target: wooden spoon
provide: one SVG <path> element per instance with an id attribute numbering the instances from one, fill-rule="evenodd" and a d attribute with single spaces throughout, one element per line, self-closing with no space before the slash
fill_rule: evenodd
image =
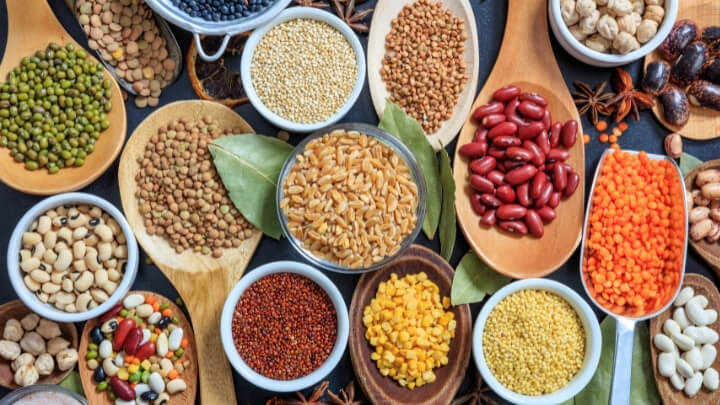
<path id="1" fill-rule="evenodd" d="M 458 221 L 465 236 L 475 253 L 497 271 L 514 278 L 542 277 L 554 271 L 567 261 L 580 242 L 583 222 L 585 166 L 583 143 L 581 139 L 582 127 L 578 131 L 578 139 L 570 151 L 570 157 L 568 161 L 580 176 L 580 183 L 575 193 L 568 199 L 563 199 L 557 209 L 557 217 L 551 224 L 546 224 L 544 236 L 540 239 L 529 236 L 516 236 L 500 230 L 496 227 L 486 227 L 478 223 L 480 218 L 473 210 L 470 202 L 471 192 L 468 180 L 469 175 L 468 160 L 458 154 L 459 146 L 471 142 L 478 124 L 468 115 L 458 141 L 454 162 L 454 178 L 457 185 L 456 206 Z M 554 121 L 580 120 L 555 59 L 548 35 L 546 2 L 542 0 L 509 0 L 507 22 L 503 43 L 493 70 L 473 106 L 473 110 L 479 106 L 490 102 L 492 94 L 499 88 L 512 84 L 519 86 L 525 91 L 534 91 L 547 98 Z"/>
<path id="2" fill-rule="evenodd" d="M 655 379 L 662 401 L 663 405 L 720 404 L 720 390 L 713 392 L 701 388 L 697 395 L 692 398 L 687 397 L 682 391 L 675 390 L 670 383 L 669 379 L 658 374 L 657 359 L 660 353 L 653 343 L 653 337 L 657 334 L 662 333 L 662 327 L 665 321 L 672 317 L 672 312 L 677 308 L 673 305 L 667 310 L 650 321 L 650 342 L 652 363 Z M 689 286 L 693 288 L 696 295 L 699 294 L 706 296 L 709 302 L 708 309 L 720 310 L 720 293 L 712 281 L 701 275 L 692 273 L 686 273 L 684 279 L 683 287 Z M 711 367 L 717 370 L 720 369 L 720 356 L 717 356 Z M 717 331 L 718 326 L 716 321 L 711 327 Z M 715 344 L 716 349 L 720 352 L 720 342 Z"/>
<path id="3" fill-rule="evenodd" d="M 468 80 L 458 99 L 450 119 L 444 122 L 440 129 L 433 134 L 428 134 L 428 139 L 436 151 L 449 144 L 456 137 L 468 114 L 472 105 L 473 97 L 477 87 L 479 64 L 478 38 L 475 17 L 469 0 L 440 0 L 444 8 L 463 21 L 468 35 L 463 56 L 469 76 Z M 380 78 L 380 71 L 385 53 L 385 39 L 390 31 L 392 22 L 398 15 L 405 5 L 412 3 L 416 0 L 378 0 L 374 11 L 369 33 L 367 55 L 367 67 L 369 88 L 377 115 L 381 117 L 390 94 L 387 90 L 385 82 Z"/>
<path id="4" fill-rule="evenodd" d="M 412 390 L 402 387 L 393 379 L 381 375 L 375 363 L 370 357 L 374 349 L 367 341 L 364 336 L 366 329 L 362 321 L 364 309 L 375 296 L 379 284 L 389 279 L 391 274 L 395 273 L 400 277 L 421 272 L 425 272 L 430 280 L 438 285 L 441 297 L 449 297 L 454 271 L 444 259 L 431 250 L 419 245 L 413 245 L 395 261 L 377 271 L 363 274 L 354 292 L 350 309 L 350 352 L 353 368 L 359 384 L 371 403 L 387 405 L 391 404 L 436 405 L 449 404 L 461 384 L 470 359 L 472 321 L 468 305 L 454 306 L 453 310 L 457 324 L 455 337 L 451 340 L 448 365 L 435 369 L 437 381 Z"/>
<path id="5" fill-rule="evenodd" d="M 0 305 L 0 330 L 4 329 L 5 323 L 10 319 L 15 319 L 19 321 L 25 316 L 33 312 L 19 300 L 14 300 Z M 14 372 L 11 367 L 11 361 L 0 358 L 0 386 L 13 390 L 21 387 L 14 382 Z M 62 337 L 70 342 L 70 348 L 78 348 L 78 334 L 75 325 L 71 323 L 58 323 L 62 332 Z M 47 376 L 41 376 L 36 384 L 56 384 L 63 380 L 72 370 L 61 371 L 55 366 L 52 373 Z"/>
<path id="6" fill-rule="evenodd" d="M 232 110 L 222 104 L 208 101 L 193 100 L 171 103 L 157 110 L 140 123 L 128 141 L 120 160 L 118 179 L 123 208 L 127 219 L 139 243 L 178 291 L 187 305 L 197 333 L 200 375 L 200 392 L 202 402 L 210 404 L 235 403 L 235 393 L 230 366 L 224 354 L 219 333 L 219 319 L 225 299 L 230 290 L 240 278 L 262 237 L 262 233 L 258 229 L 237 248 L 224 250 L 223 256 L 218 259 L 190 251 L 178 255 L 162 237 L 148 235 L 135 196 L 137 188 L 135 177 L 139 170 L 138 158 L 144 155 L 145 147 L 151 136 L 158 134 L 158 129 L 172 121 L 187 118 L 198 120 L 205 116 L 212 116 L 222 127 L 237 128 L 244 133 L 255 133 L 245 120 Z"/>
<path id="7" fill-rule="evenodd" d="M 665 120 L 662 105 L 657 101 L 654 107 L 653 111 L 658 120 L 668 129 L 690 139 L 703 140 L 712 139 L 720 137 L 720 111 L 690 105 L 690 118 L 686 125 L 682 127 L 672 125 Z M 686 19 L 694 20 L 700 30 L 707 26 L 717 25 L 720 21 L 720 3 L 714 0 L 680 0 L 678 4 L 677 20 Z M 652 52 L 646 56 L 644 62 L 646 68 L 649 63 L 660 59 L 658 52 Z"/>
<path id="8" fill-rule="evenodd" d="M 89 184 L 101 175 L 113 162 L 121 150 L 126 134 L 126 121 L 125 108 L 120 89 L 110 74 L 106 70 L 104 75 L 112 81 L 112 109 L 108 116 L 111 126 L 102 133 L 96 144 L 93 152 L 87 157 L 83 166 L 79 167 L 61 169 L 58 173 L 51 175 L 44 169 L 32 171 L 26 170 L 23 164 L 16 163 L 5 148 L 0 148 L 0 180 L 11 187 L 25 193 L 40 195 L 48 195 L 77 190 Z M 61 45 L 72 43 L 81 48 L 64 29 L 56 18 L 45 0 L 26 1 L 22 0 L 7 0 L 8 35 L 6 48 L 0 67 L 0 81 L 4 81 L 10 71 L 19 65 L 24 57 L 33 55 L 36 51 L 45 49 L 51 41 Z"/>
<path id="9" fill-rule="evenodd" d="M 178 326 L 182 328 L 184 339 L 188 339 L 188 346 L 181 360 L 190 360 L 190 364 L 180 375 L 187 385 L 187 389 L 181 393 L 171 396 L 170 404 L 194 404 L 197 391 L 198 361 L 197 348 L 192 326 L 180 308 L 171 300 L 161 295 L 148 291 L 129 291 L 128 295 L 137 293 L 147 297 L 151 296 L 159 303 L 168 302 L 174 316 L 178 317 L 179 321 Z M 90 330 L 99 325 L 98 318 L 87 320 L 82 332 L 79 349 L 79 361 L 78 368 L 83 390 L 90 405 L 111 405 L 115 402 L 110 400 L 106 391 L 100 391 L 96 390 L 97 383 L 93 378 L 94 370 L 89 367 L 86 358 L 88 346 L 92 341 L 90 337 Z M 98 361 L 102 364 L 102 360 Z"/>
<path id="10" fill-rule="evenodd" d="M 699 241 L 695 241 L 689 238 L 690 245 L 697 254 L 700 255 L 720 278 L 720 242 L 710 243 L 703 239 Z M 685 176 L 685 185 L 687 190 L 692 190 L 697 187 L 694 186 L 696 175 L 704 170 L 713 168 L 718 169 L 720 168 L 720 159 L 716 159 L 698 165 Z"/>

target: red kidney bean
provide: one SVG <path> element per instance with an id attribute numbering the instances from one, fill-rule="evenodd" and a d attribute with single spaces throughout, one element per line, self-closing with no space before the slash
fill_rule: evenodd
<path id="1" fill-rule="evenodd" d="M 142 361 L 149 357 L 155 353 L 156 347 L 155 343 L 151 341 L 148 341 L 137 349 L 135 356 L 137 358 L 141 361 Z"/>
<path id="2" fill-rule="evenodd" d="M 480 200 L 480 194 L 475 192 L 473 192 L 470 199 L 471 201 L 471 205 L 476 214 L 481 215 L 485 213 L 486 209 L 485 205 L 482 204 Z"/>
<path id="3" fill-rule="evenodd" d="M 555 191 L 559 192 L 563 191 L 567 184 L 567 173 L 564 165 L 559 164 L 555 164 L 553 168 L 553 184 Z"/>
<path id="4" fill-rule="evenodd" d="M 500 228 L 508 232 L 522 235 L 526 235 L 528 232 L 527 226 L 523 222 L 519 221 L 500 221 L 498 224 Z"/>
<path id="5" fill-rule="evenodd" d="M 495 193 L 498 198 L 504 203 L 509 204 L 514 202 L 516 198 L 516 192 L 510 185 L 504 185 L 497 188 Z"/>
<path id="6" fill-rule="evenodd" d="M 569 198 L 575 192 L 578 187 L 580 178 L 578 173 L 572 171 L 567 174 L 567 184 L 564 190 L 564 195 Z"/>
<path id="7" fill-rule="evenodd" d="M 123 344 L 123 349 L 126 353 L 130 355 L 134 355 L 137 351 L 139 344 L 143 338 L 143 334 L 141 328 L 135 328 L 130 330 Z"/>
<path id="8" fill-rule="evenodd" d="M 554 209 L 559 205 L 561 199 L 562 193 L 558 191 L 554 191 L 551 195 L 546 205 Z"/>
<path id="9" fill-rule="evenodd" d="M 514 136 L 510 135 L 501 135 L 496 137 L 492 140 L 493 146 L 500 148 L 506 148 L 512 146 L 518 146 L 522 143 L 520 139 Z"/>
<path id="10" fill-rule="evenodd" d="M 534 236 L 539 238 L 544 235 L 544 227 L 542 219 L 536 210 L 528 209 L 524 218 L 524 221 L 528 229 L 530 234 Z"/>
<path id="11" fill-rule="evenodd" d="M 544 189 L 544 187 L 548 180 L 546 173 L 542 171 L 538 171 L 533 178 L 532 182 L 530 183 L 529 194 L 531 198 L 536 199 L 538 198 Z"/>
<path id="12" fill-rule="evenodd" d="M 498 160 L 504 159 L 505 155 L 505 150 L 497 148 L 493 146 L 490 146 L 487 151 L 487 154 L 497 159 Z"/>
<path id="13" fill-rule="evenodd" d="M 523 116 L 529 119 L 536 121 L 542 120 L 543 116 L 545 112 L 545 108 L 537 105 L 529 101 L 521 101 L 518 106 L 517 111 Z"/>
<path id="14" fill-rule="evenodd" d="M 122 348 L 125 341 L 130 331 L 136 327 L 135 320 L 126 318 L 119 323 L 118 327 L 115 332 L 113 339 L 113 350 L 118 351 Z"/>
<path id="15" fill-rule="evenodd" d="M 491 208 L 496 208 L 503 204 L 502 203 L 498 198 L 497 198 L 493 195 L 488 193 L 484 193 L 480 195 L 480 200 L 486 207 Z"/>
<path id="16" fill-rule="evenodd" d="M 499 89 L 495 91 L 492 97 L 495 100 L 502 102 L 506 102 L 514 98 L 519 96 L 522 92 L 519 87 L 510 85 Z"/>
<path id="17" fill-rule="evenodd" d="M 503 163 L 497 164 L 495 168 L 495 169 L 504 175 L 507 171 L 505 167 L 504 162 Z"/>
<path id="18" fill-rule="evenodd" d="M 491 156 L 484 156 L 484 157 L 471 161 L 470 166 L 471 171 L 476 174 L 485 175 L 495 168 L 497 162 L 495 158 Z"/>
<path id="19" fill-rule="evenodd" d="M 525 164 L 525 162 L 521 161 L 505 160 L 502 165 L 506 171 L 506 172 L 512 170 Z"/>
<path id="20" fill-rule="evenodd" d="M 483 118 L 481 122 L 482 124 L 485 128 L 491 128 L 501 123 L 506 121 L 506 117 L 505 115 L 501 113 L 496 113 L 498 114 L 491 114 L 484 117 Z"/>
<path id="21" fill-rule="evenodd" d="M 518 128 L 518 135 L 521 139 L 525 140 L 532 139 L 538 136 L 544 128 L 542 122 L 536 121 L 537 122 L 532 122 L 526 125 L 520 125 Z"/>
<path id="22" fill-rule="evenodd" d="M 488 193 L 492 194 L 495 190 L 495 185 L 491 181 L 484 177 L 478 174 L 474 174 L 470 176 L 470 183 L 472 188 L 482 193 Z"/>
<path id="23" fill-rule="evenodd" d="M 523 142 L 522 146 L 531 153 L 532 156 L 530 160 L 531 163 L 539 168 L 545 161 L 545 154 L 542 152 L 537 144 L 529 140 Z"/>
<path id="24" fill-rule="evenodd" d="M 514 98 L 506 103 L 503 112 L 508 120 L 513 116 L 516 116 L 516 110 L 520 103 L 520 101 L 518 98 Z"/>
<path id="25" fill-rule="evenodd" d="M 475 136 L 474 134 L 473 142 L 487 142 L 487 136 L 489 131 L 487 129 L 483 128 L 478 128 L 476 131 Z"/>
<path id="26" fill-rule="evenodd" d="M 546 109 L 543 116 L 541 121 L 545 130 L 550 130 L 551 128 L 552 120 L 552 116 L 550 111 Z"/>
<path id="27" fill-rule="evenodd" d="M 537 169 L 534 165 L 527 164 L 512 170 L 505 174 L 505 181 L 512 185 L 518 185 L 526 182 L 532 178 L 537 172 Z"/>
<path id="28" fill-rule="evenodd" d="M 480 121 L 484 117 L 491 114 L 495 114 L 503 112 L 505 107 L 503 103 L 497 101 L 478 107 L 473 114 L 473 119 Z"/>
<path id="29" fill-rule="evenodd" d="M 460 155 L 470 158 L 480 157 L 484 156 L 487 152 L 488 148 L 488 144 L 485 142 L 473 142 L 461 146 L 459 150 Z"/>
<path id="30" fill-rule="evenodd" d="M 535 142 L 543 153 L 547 155 L 551 149 L 550 141 L 549 140 L 547 131 L 541 131 L 541 133 L 535 138 Z"/>
<path id="31" fill-rule="evenodd" d="M 529 183 L 523 183 L 517 187 L 516 192 L 516 196 L 519 203 L 524 206 L 527 207 L 531 205 L 532 201 L 529 196 Z"/>
<path id="32" fill-rule="evenodd" d="M 546 205 L 553 191 L 553 186 L 550 182 L 546 182 L 541 193 L 534 203 L 535 208 L 540 208 Z"/>
<path id="33" fill-rule="evenodd" d="M 112 318 L 116 315 L 122 310 L 123 306 L 122 304 L 118 304 L 114 306 L 99 318 L 99 323 L 103 323 Z"/>
<path id="34" fill-rule="evenodd" d="M 517 161 L 530 161 L 533 156 L 532 152 L 524 148 L 515 146 L 512 146 L 506 149 L 505 154 L 506 158 Z"/>
<path id="35" fill-rule="evenodd" d="M 542 218 L 543 222 L 548 223 L 555 219 L 556 217 L 556 211 L 552 208 L 546 205 L 546 206 L 542 207 L 537 210 L 538 215 Z"/>
<path id="36" fill-rule="evenodd" d="M 488 137 L 491 139 L 501 136 L 505 135 L 506 136 L 514 135 L 517 131 L 518 127 L 515 123 L 509 122 L 502 122 L 489 130 Z"/>
<path id="37" fill-rule="evenodd" d="M 566 150 L 556 148 L 552 148 L 547 154 L 546 152 L 546 161 L 556 162 L 558 161 L 563 162 L 569 158 L 569 152 Z"/>
<path id="38" fill-rule="evenodd" d="M 113 391 L 120 399 L 128 401 L 136 399 L 136 394 L 134 389 L 132 389 L 128 383 L 122 380 L 118 376 L 114 376 L 110 378 L 109 384 Z"/>
<path id="39" fill-rule="evenodd" d="M 505 175 L 501 172 L 497 170 L 494 170 L 487 174 L 487 179 L 497 186 L 500 186 L 505 184 Z"/>
<path id="40" fill-rule="evenodd" d="M 538 171 L 545 171 L 546 167 L 545 164 L 541 164 L 543 165 L 538 166 Z"/>
<path id="41" fill-rule="evenodd" d="M 560 138 L 562 130 L 562 123 L 558 122 L 557 122 L 552 125 L 550 132 L 549 140 L 551 148 L 555 148 L 559 145 L 560 141 Z"/>
<path id="42" fill-rule="evenodd" d="M 520 100 L 525 101 L 529 101 L 542 107 L 547 107 L 548 104 L 546 99 L 537 93 L 533 92 L 523 92 L 519 97 Z"/>
<path id="43" fill-rule="evenodd" d="M 487 210 L 482 216 L 480 221 L 481 223 L 482 224 L 490 226 L 494 226 L 496 222 L 496 210 L 492 209 L 491 210 Z"/>
<path id="44" fill-rule="evenodd" d="M 520 205 L 514 204 L 506 204 L 499 207 L 496 212 L 496 216 L 500 219 L 505 220 L 515 220 L 523 218 L 527 212 L 526 208 Z"/>
<path id="45" fill-rule="evenodd" d="M 576 120 L 570 120 L 565 123 L 563 127 L 562 126 L 561 141 L 562 145 L 566 148 L 570 148 L 575 144 L 577 136 L 578 124 Z"/>

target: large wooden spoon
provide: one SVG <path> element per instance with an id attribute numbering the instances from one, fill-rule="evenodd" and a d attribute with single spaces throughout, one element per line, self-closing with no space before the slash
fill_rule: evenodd
<path id="1" fill-rule="evenodd" d="M 468 160 L 459 155 L 457 147 L 454 162 L 454 178 L 457 185 L 456 198 L 456 207 L 459 224 L 468 242 L 476 253 L 497 271 L 514 278 L 542 277 L 554 271 L 567 261 L 580 242 L 583 220 L 585 167 L 584 146 L 580 139 L 581 127 L 578 133 L 578 140 L 570 150 L 569 162 L 580 175 L 580 184 L 571 198 L 562 200 L 557 210 L 557 218 L 545 228 L 544 236 L 540 239 L 529 236 L 516 236 L 500 230 L 496 227 L 489 228 L 479 224 L 480 217 L 473 211 L 470 201 L 471 192 L 468 180 L 469 175 Z M 507 20 L 503 43 L 493 70 L 473 106 L 473 110 L 479 106 L 488 103 L 496 89 L 512 84 L 519 86 L 524 90 L 537 92 L 546 98 L 554 121 L 579 120 L 579 116 L 554 57 L 548 34 L 546 0 L 509 0 Z M 458 141 L 458 146 L 471 142 L 478 124 L 468 115 Z"/>
<path id="2" fill-rule="evenodd" d="M 188 346 L 181 360 L 189 360 L 190 364 L 184 370 L 180 376 L 185 382 L 187 386 L 186 390 L 176 395 L 171 396 L 170 404 L 194 404 L 197 392 L 198 361 L 197 348 L 192 326 L 180 308 L 171 300 L 161 295 L 147 291 L 129 291 L 128 295 L 137 293 L 145 297 L 152 296 L 158 303 L 168 302 L 174 316 L 178 317 L 179 321 L 178 326 L 182 328 L 184 338 L 188 340 Z M 93 378 L 94 370 L 90 368 L 85 357 L 88 351 L 88 346 L 92 341 L 90 337 L 90 331 L 99 324 L 97 317 L 86 322 L 82 332 L 79 348 L 79 361 L 78 368 L 83 390 L 90 405 L 113 405 L 114 401 L 110 400 L 107 391 L 98 391 L 96 387 L 98 383 Z"/>
<path id="3" fill-rule="evenodd" d="M 188 251 L 178 255 L 162 237 L 148 235 L 135 196 L 137 188 L 135 175 L 139 170 L 138 158 L 144 154 L 145 147 L 150 137 L 158 133 L 158 129 L 172 121 L 187 118 L 198 120 L 205 116 L 211 116 L 224 128 L 236 128 L 245 133 L 255 133 L 248 123 L 230 108 L 215 102 L 194 100 L 177 102 L 162 107 L 149 116 L 138 126 L 129 140 L 120 160 L 118 178 L 122 204 L 127 219 L 140 245 L 176 288 L 186 303 L 194 326 L 198 348 L 200 372 L 200 394 L 203 403 L 212 404 L 236 403 L 231 370 L 222 348 L 219 331 L 219 320 L 225 298 L 230 290 L 240 278 L 263 235 L 258 229 L 237 248 L 225 250 L 222 257 L 216 259 L 210 256 Z"/>
<path id="4" fill-rule="evenodd" d="M 710 243 L 704 239 L 697 241 L 690 239 L 690 245 L 697 254 L 701 256 L 712 269 L 719 278 L 720 276 L 720 242 Z M 698 187 L 694 185 L 697 174 L 708 169 L 720 169 L 720 159 L 715 159 L 701 164 L 692 169 L 684 178 L 686 190 L 692 190 Z"/>
<path id="5" fill-rule="evenodd" d="M 0 330 L 4 329 L 5 323 L 11 319 L 15 319 L 19 321 L 24 317 L 33 312 L 21 300 L 14 300 L 0 305 Z M 21 387 L 14 382 L 14 372 L 11 367 L 11 362 L 0 358 L 0 386 L 10 389 L 17 389 Z M 75 325 L 71 323 L 59 323 L 63 338 L 70 341 L 70 348 L 78 348 L 78 334 Z M 36 384 L 56 384 L 63 380 L 72 370 L 61 371 L 55 366 L 52 373 L 47 376 L 41 376 Z"/>
<path id="6" fill-rule="evenodd" d="M 470 310 L 468 305 L 457 306 L 452 308 L 457 324 L 455 335 L 450 344 L 449 361 L 448 365 L 435 369 L 436 381 L 412 390 L 402 387 L 394 380 L 381 374 L 370 356 L 374 350 L 364 337 L 366 329 L 362 322 L 364 309 L 375 296 L 379 284 L 389 279 L 391 274 L 395 273 L 400 277 L 410 274 L 425 272 L 430 280 L 438 285 L 441 297 L 449 297 L 454 271 L 444 259 L 431 250 L 419 245 L 412 245 L 407 251 L 395 261 L 377 271 L 364 274 L 358 283 L 353 296 L 350 311 L 350 353 L 354 371 L 360 385 L 371 403 L 386 405 L 446 405 L 450 403 L 461 383 L 470 359 L 472 321 L 470 317 Z"/>
<path id="7" fill-rule="evenodd" d="M 665 321 L 673 316 L 672 314 L 676 307 L 673 306 L 650 321 L 650 339 L 651 355 L 654 375 L 661 398 L 664 405 L 720 404 L 720 390 L 713 392 L 701 388 L 697 395 L 692 398 L 687 397 L 682 391 L 675 390 L 670 383 L 669 379 L 660 375 L 657 366 L 657 359 L 660 353 L 653 343 L 653 337 L 659 333 L 663 333 L 662 328 Z M 684 278 L 683 287 L 689 286 L 693 288 L 696 295 L 701 294 L 708 298 L 709 303 L 707 308 L 710 309 L 720 310 L 720 293 L 712 281 L 698 274 L 686 273 Z M 720 369 L 720 356 L 716 358 L 711 367 L 717 370 Z M 716 331 L 718 331 L 718 326 L 716 322 L 709 326 Z M 715 346 L 720 353 L 720 343 L 716 343 Z"/>
<path id="8" fill-rule="evenodd" d="M 444 8 L 463 21 L 468 37 L 465 43 L 465 50 L 463 55 L 469 78 L 455 105 L 451 118 L 443 123 L 440 129 L 433 134 L 428 134 L 428 139 L 436 151 L 449 144 L 456 136 L 470 110 L 478 80 L 479 62 L 478 38 L 475 17 L 469 0 L 440 0 Z M 380 71 L 385 53 L 385 39 L 390 31 L 392 22 L 398 15 L 405 5 L 415 2 L 415 0 L 378 0 L 373 15 L 368 40 L 367 61 L 368 83 L 374 107 L 378 116 L 382 116 L 387 100 L 390 95 L 386 88 L 386 83 L 380 78 Z"/>
<path id="9" fill-rule="evenodd" d="M 40 195 L 48 195 L 77 190 L 89 184 L 101 175 L 113 162 L 121 150 L 127 130 L 125 108 L 120 89 L 110 74 L 106 70 L 104 75 L 112 81 L 112 109 L 108 116 L 110 127 L 102 133 L 96 144 L 93 152 L 87 157 L 83 166 L 63 169 L 56 174 L 50 175 L 44 169 L 33 171 L 26 170 L 23 164 L 16 163 L 5 148 L 0 148 L 0 180 L 9 186 L 25 193 Z M 51 41 L 60 45 L 72 43 L 81 48 L 64 29 L 55 17 L 46 0 L 7 0 L 8 34 L 7 43 L 0 67 L 0 82 L 4 82 L 9 72 L 20 64 L 24 57 L 33 55 L 36 51 L 45 49 Z"/>

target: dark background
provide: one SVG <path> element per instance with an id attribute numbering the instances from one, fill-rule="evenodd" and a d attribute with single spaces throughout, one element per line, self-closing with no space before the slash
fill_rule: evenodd
<path id="1" fill-rule="evenodd" d="M 489 75 L 499 50 L 505 26 L 507 3 L 503 0 L 470 0 L 476 17 L 480 55 L 479 90 Z M 669 131 L 662 127 L 649 110 L 641 113 L 641 121 L 628 121 L 630 128 L 618 141 L 623 149 L 643 149 L 649 152 L 663 153 L 662 141 Z M 0 239 L 1 259 L 5 255 L 10 234 L 24 212 L 43 198 L 23 194 L 0 184 Z M 590 67 L 574 59 L 559 46 L 551 35 L 555 54 L 568 86 L 575 80 L 581 80 L 594 85 L 610 78 L 612 70 Z M 304 261 L 285 240 L 277 241 L 264 237 L 246 271 L 250 271 L 264 263 L 280 260 Z M 134 289 L 153 290 L 172 299 L 179 295 L 155 265 L 145 263 L 143 255 Z M 80 191 L 98 195 L 121 207 L 117 178 L 117 161 L 100 178 Z M 377 124 L 378 118 L 375 114 L 367 84 L 354 107 L 342 121 Z M 275 394 L 259 389 L 236 374 L 234 376 L 238 402 L 242 404 L 263 404 Z M 584 117 L 582 124 L 585 131 L 593 136 L 592 142 L 586 146 L 586 184 L 589 185 L 600 155 L 609 144 L 599 144 L 595 130 Z M 162 93 L 160 106 L 174 101 L 197 98 L 191 87 L 185 68 L 177 81 Z M 548 278 L 562 282 L 585 296 L 578 274 L 578 251 L 568 262 Z M 86 45 L 86 38 L 63 0 L 49 0 L 53 10 L 65 27 L 79 43 Z M 699 142 L 684 139 L 684 150 L 705 161 L 720 157 L 720 140 Z M 260 134 L 275 136 L 278 130 L 260 116 L 249 103 L 235 109 Z M 347 353 L 332 374 L 328 376 L 331 391 L 336 392 L 354 378 L 349 353 Z M 353 291 L 359 277 L 324 272 L 337 284 L 349 306 Z M 128 119 L 128 137 L 143 119 L 152 112 L 153 108 L 137 109 L 131 97 L 126 104 Z M 717 283 L 717 279 L 695 253 L 689 250 L 686 271 L 704 274 Z M 5 271 L 0 271 L 0 303 L 17 299 Z M 0 5 L 0 50 L 4 51 L 7 37 L 7 15 L 4 0 Z M 469 249 L 460 230 L 451 263 L 454 267 Z M 183 51 L 187 50 L 191 37 L 188 33 L 173 26 L 173 30 Z M 642 63 L 637 62 L 625 67 L 639 84 Z M 438 240 L 428 241 L 421 232 L 418 243 L 439 251 Z M 358 8 L 372 7 L 376 0 L 369 0 Z M 471 305 L 474 318 L 482 304 Z M 472 377 L 475 364 L 471 359 L 468 378 Z M 293 134 L 291 142 L 297 144 L 302 137 Z M 534 62 L 522 60 L 522 55 L 518 55 L 519 61 L 530 66 Z M 447 147 L 452 157 L 455 146 L 454 142 Z M 468 384 L 467 377 L 459 392 L 464 392 Z M 0 387 L 0 398 L 9 391 Z M 362 42 L 366 45 L 367 35 L 361 35 Z M 600 320 L 605 315 L 596 311 Z"/>

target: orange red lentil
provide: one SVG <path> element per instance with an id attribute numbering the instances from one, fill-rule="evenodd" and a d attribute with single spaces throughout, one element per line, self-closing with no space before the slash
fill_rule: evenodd
<path id="1" fill-rule="evenodd" d="M 684 193 L 678 178 L 677 170 L 670 162 L 650 160 L 644 151 L 636 155 L 619 151 L 611 154 L 603 161 L 592 198 L 585 254 L 583 260 L 583 277 L 590 292 L 600 305 L 617 314 L 635 317 L 643 316 L 653 312 L 665 305 L 673 296 L 680 282 L 685 240 Z"/>

